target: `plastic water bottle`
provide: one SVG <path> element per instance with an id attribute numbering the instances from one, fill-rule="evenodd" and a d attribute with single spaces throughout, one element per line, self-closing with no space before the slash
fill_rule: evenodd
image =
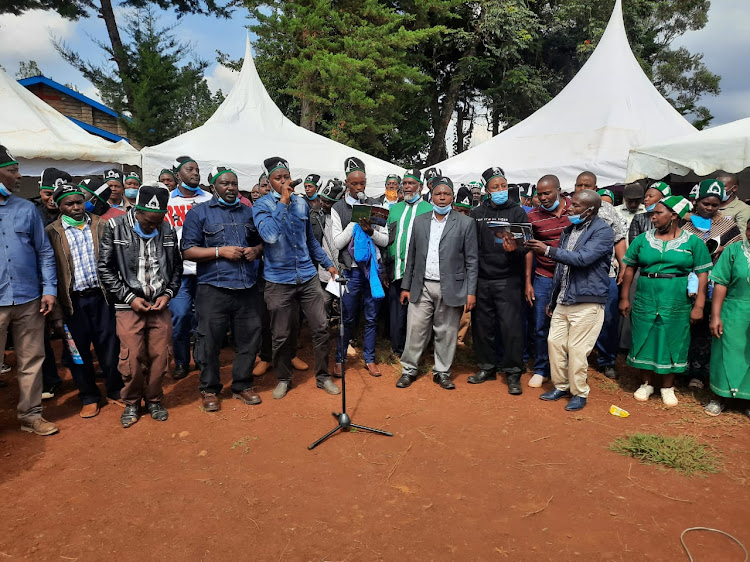
<path id="1" fill-rule="evenodd" d="M 64 328 L 66 343 L 70 352 L 72 359 L 74 364 L 81 365 L 83 364 L 83 360 L 68 328 L 67 324 L 65 324 Z"/>

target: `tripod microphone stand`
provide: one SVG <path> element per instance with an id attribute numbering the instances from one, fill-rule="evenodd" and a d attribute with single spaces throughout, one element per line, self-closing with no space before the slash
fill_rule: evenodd
<path id="1" fill-rule="evenodd" d="M 307 447 L 310 451 L 339 431 L 348 430 L 353 428 L 377 434 L 388 436 L 392 436 L 393 434 L 383 430 L 360 425 L 352 423 L 351 419 L 346 410 L 346 373 L 347 351 L 345 347 L 344 335 L 343 304 L 343 293 L 348 280 L 342 274 L 335 280 L 338 284 L 339 295 L 339 300 L 341 315 L 339 325 L 339 343 L 342 350 L 341 381 L 342 408 L 340 413 L 332 412 L 333 417 L 338 421 L 338 425 Z"/>

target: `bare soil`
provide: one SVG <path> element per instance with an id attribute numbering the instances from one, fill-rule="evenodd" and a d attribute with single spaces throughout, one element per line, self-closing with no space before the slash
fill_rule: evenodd
<path id="1" fill-rule="evenodd" d="M 311 372 L 296 373 L 295 385 L 283 401 L 270 398 L 276 380 L 271 371 L 256 382 L 264 403 L 255 407 L 242 404 L 225 389 L 221 412 L 208 414 L 200 409 L 195 370 L 186 380 L 165 382 L 169 421 L 160 424 L 146 415 L 130 430 L 119 427 L 120 406 L 108 404 L 95 419 L 80 419 L 77 392 L 65 368 L 63 392 L 45 404 L 45 417 L 59 424 L 60 434 L 44 438 L 20 432 L 15 417 L 17 387 L 12 373 L 3 377 L 11 386 L 0 390 L 0 559 L 69 560 L 110 560 L 114 557 L 149 560 L 681 560 L 686 559 L 678 537 L 687 526 L 722 528 L 750 546 L 750 422 L 734 411 L 712 419 L 701 412 L 708 395 L 679 391 L 680 405 L 669 411 L 655 398 L 643 405 L 631 398 L 637 385 L 633 373 L 621 364 L 622 379 L 616 383 L 591 370 L 592 391 L 587 408 L 575 414 L 564 412 L 564 401 L 548 404 L 537 399 L 542 390 L 525 387 L 522 397 L 508 396 L 504 378 L 480 385 L 466 384 L 471 370 L 465 350 L 455 371 L 456 391 L 442 390 L 426 374 L 408 389 L 397 389 L 398 365 L 384 366 L 382 378 L 370 377 L 359 358 L 351 362 L 347 382 L 350 415 L 355 423 L 388 429 L 393 438 L 358 432 L 340 433 L 311 452 L 306 447 L 336 424 L 330 412 L 340 410 L 340 399 L 317 389 Z M 693 435 L 717 450 L 724 464 L 719 474 L 691 478 L 610 452 L 607 447 L 617 436 L 638 432 Z M 725 561 L 742 560 L 742 550 L 724 537 L 695 532 L 686 538 L 697 560 Z M 229 381 L 231 350 L 222 353 L 222 380 Z M 615 418 L 607 412 L 612 403 L 629 410 L 629 418 Z M 300 356 L 313 363 L 305 349 Z"/>

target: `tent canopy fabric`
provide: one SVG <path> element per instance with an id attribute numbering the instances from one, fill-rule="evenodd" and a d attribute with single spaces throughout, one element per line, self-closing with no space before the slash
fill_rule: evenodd
<path id="1" fill-rule="evenodd" d="M 629 149 L 694 132 L 695 128 L 662 97 L 642 70 L 628 43 L 623 20 L 621 0 L 617 0 L 610 20 L 599 44 L 589 59 L 567 86 L 551 101 L 528 118 L 478 146 L 435 165 L 455 181 L 465 182 L 478 179 L 483 170 L 497 165 L 504 169 L 510 182 L 537 182 L 544 174 L 555 174 L 560 178 L 563 189 L 571 189 L 578 174 L 586 169 L 598 175 L 598 186 L 624 182 Z"/>
<path id="2" fill-rule="evenodd" d="M 125 141 L 113 143 L 87 132 L 22 86 L 4 71 L 0 70 L 0 144 L 5 145 L 19 162 L 22 174 L 29 176 L 39 176 L 46 167 L 59 167 L 76 176 L 101 172 L 114 164 L 140 165 L 140 153 Z"/>
<path id="3" fill-rule="evenodd" d="M 249 190 L 257 181 L 262 171 L 262 160 L 276 156 L 283 157 L 289 162 L 293 178 L 303 178 L 312 173 L 320 175 L 324 183 L 332 177 L 344 179 L 344 160 L 354 155 L 365 162 L 368 182 L 368 194 L 373 196 L 384 192 L 384 183 L 388 174 L 404 172 L 402 168 L 341 144 L 298 126 L 286 118 L 270 97 L 262 83 L 255 67 L 248 37 L 244 61 L 238 80 L 222 104 L 204 125 L 158 145 L 142 149 L 144 177 L 148 180 L 155 177 L 162 168 L 170 166 L 177 156 L 189 155 L 198 162 L 204 179 L 213 166 L 227 166 L 237 172 L 241 188 Z"/>
<path id="4" fill-rule="evenodd" d="M 632 181 L 643 178 L 660 179 L 670 174 L 686 176 L 692 172 L 698 176 L 706 176 L 718 170 L 734 173 L 738 173 L 750 166 L 750 117 L 737 121 L 661 142 L 631 149 L 627 170 L 627 180 Z"/>

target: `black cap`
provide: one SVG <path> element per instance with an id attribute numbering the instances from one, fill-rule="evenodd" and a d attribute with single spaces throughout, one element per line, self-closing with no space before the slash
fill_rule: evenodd
<path id="1" fill-rule="evenodd" d="M 503 169 L 499 167 L 492 167 L 484 171 L 482 175 L 485 185 L 487 185 L 491 179 L 497 177 L 501 177 L 505 179 L 505 173 Z"/>
<path id="2" fill-rule="evenodd" d="M 170 196 L 170 192 L 166 186 L 159 182 L 154 182 L 156 183 L 143 185 L 139 189 L 135 208 L 140 211 L 166 213 Z"/>
<path id="3" fill-rule="evenodd" d="M 473 208 L 473 196 L 470 189 L 466 186 L 461 186 L 455 198 L 454 204 L 460 207 L 469 209 Z"/>
<path id="4" fill-rule="evenodd" d="M 316 189 L 320 189 L 322 185 L 321 178 L 319 175 L 315 174 L 310 174 L 304 179 L 304 184 L 308 184 L 308 183 L 316 186 Z"/>
<path id="5" fill-rule="evenodd" d="M 8 150 L 4 145 L 0 145 L 0 168 L 10 166 L 18 163 Z"/>
<path id="6" fill-rule="evenodd" d="M 645 193 L 643 187 L 638 183 L 632 183 L 627 185 L 626 185 L 623 191 L 623 197 L 626 199 L 642 199 Z"/>
<path id="7" fill-rule="evenodd" d="M 101 176 L 87 176 L 78 185 L 83 189 L 94 195 L 103 202 L 107 203 L 111 195 L 111 189 Z"/>
<path id="8" fill-rule="evenodd" d="M 263 169 L 266 176 L 270 176 L 275 170 L 280 169 L 284 169 L 289 170 L 289 165 L 288 161 L 280 157 L 271 157 L 263 161 Z"/>
<path id="9" fill-rule="evenodd" d="M 124 180 L 122 172 L 116 169 L 111 169 L 104 172 L 103 177 L 104 181 L 107 182 L 111 180 L 115 180 L 122 184 L 124 183 Z"/>
<path id="10" fill-rule="evenodd" d="M 434 191 L 437 187 L 441 185 L 445 185 L 449 187 L 452 193 L 454 191 L 454 187 L 453 183 L 451 179 L 447 177 L 439 177 L 434 180 L 432 190 Z"/>
<path id="11" fill-rule="evenodd" d="M 351 173 L 359 171 L 365 173 L 365 166 L 364 162 L 360 159 L 356 157 L 350 157 L 345 160 L 344 167 L 345 175 L 347 176 Z"/>
<path id="12" fill-rule="evenodd" d="M 414 169 L 407 170 L 405 174 L 404 175 L 404 179 L 409 178 L 415 179 L 417 181 L 421 184 L 423 184 L 423 181 L 421 171 L 418 169 L 414 168 Z"/>
<path id="13" fill-rule="evenodd" d="M 319 192 L 320 196 L 330 201 L 335 202 L 341 199 L 344 193 L 346 188 L 343 182 L 336 178 L 328 180 L 327 184 Z"/>
<path id="14" fill-rule="evenodd" d="M 68 183 L 61 183 L 54 189 L 53 196 L 53 200 L 57 203 L 62 199 L 70 195 L 79 195 L 83 196 L 82 191 L 79 186 Z"/>
<path id="15" fill-rule="evenodd" d="M 442 173 L 440 169 L 434 167 L 427 170 L 424 175 L 425 181 L 429 182 L 434 180 L 442 176 Z"/>
<path id="16" fill-rule="evenodd" d="M 39 190 L 55 190 L 60 186 L 64 184 L 72 184 L 73 181 L 71 176 L 67 172 L 54 168 L 47 168 L 42 173 L 39 185 Z"/>

